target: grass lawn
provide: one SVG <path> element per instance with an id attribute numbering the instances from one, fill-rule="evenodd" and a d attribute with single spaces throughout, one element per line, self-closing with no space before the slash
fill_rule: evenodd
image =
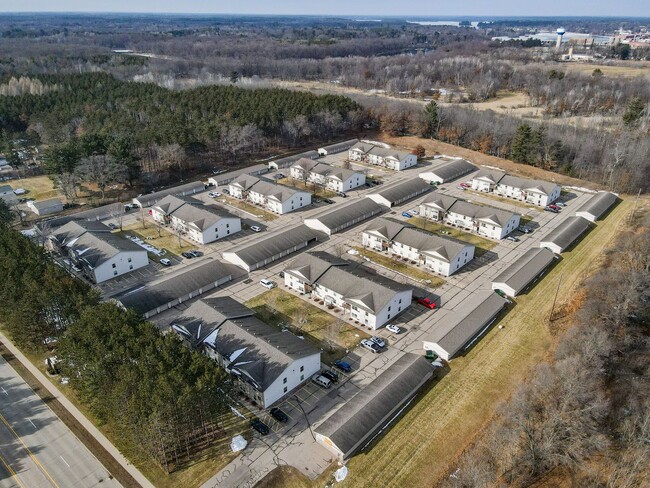
<path id="1" fill-rule="evenodd" d="M 625 200 L 612 210 L 611 214 L 595 228 L 571 251 L 563 254 L 563 259 L 528 293 L 517 298 L 517 304 L 499 322 L 504 328 L 493 327 L 466 355 L 455 359 L 450 364 L 450 372 L 424 393 L 417 403 L 400 419 L 369 450 L 355 456 L 348 462 L 349 474 L 345 482 L 345 487 L 386 487 L 437 486 L 456 467 L 455 460 L 489 422 L 500 402 L 507 400 L 519 384 L 525 380 L 535 366 L 545 360 L 553 343 L 553 336 L 549 330 L 548 321 L 554 295 L 559 282 L 558 306 L 562 307 L 573 300 L 583 280 L 604 263 L 604 251 L 613 244 L 620 232 L 620 223 L 628 216 L 633 204 L 630 200 Z M 288 486 L 304 486 L 292 481 Z"/>
<path id="2" fill-rule="evenodd" d="M 59 196 L 58 191 L 54 188 L 54 184 L 48 176 L 37 176 L 33 177 L 23 178 L 19 180 L 10 180 L 9 185 L 15 190 L 21 188 L 27 190 L 27 194 L 22 196 L 29 198 L 32 198 L 39 201 Z"/>
<path id="3" fill-rule="evenodd" d="M 279 217 L 275 214 L 267 211 L 259 207 L 239 199 L 230 197 L 226 197 L 228 204 L 232 206 L 259 217 L 266 221 L 271 221 L 276 219 Z"/>
<path id="4" fill-rule="evenodd" d="M 297 180 L 289 177 L 283 179 L 277 180 L 282 184 L 288 186 L 293 187 L 297 189 L 307 191 L 312 193 L 316 196 L 323 198 L 331 198 L 337 196 L 335 191 L 327 190 L 322 187 L 311 183 L 306 183 L 306 185 L 303 181 Z"/>
<path id="5" fill-rule="evenodd" d="M 493 200 L 506 204 L 521 208 L 528 209 L 541 209 L 541 207 L 538 207 L 532 204 L 517 200 L 507 198 L 496 195 L 492 193 L 482 192 L 477 191 L 470 189 L 466 189 L 465 193 L 487 198 Z"/>
<path id="6" fill-rule="evenodd" d="M 475 252 L 475 257 L 481 256 L 496 246 L 497 242 L 480 236 L 475 234 L 464 231 L 452 226 L 446 226 L 446 225 L 419 217 L 413 217 L 407 222 L 419 228 L 434 234 L 456 238 L 476 247 Z"/>
<path id="7" fill-rule="evenodd" d="M 133 235 L 139 237 L 144 240 L 148 237 L 152 237 L 147 242 L 156 247 L 166 249 L 168 253 L 179 256 L 181 252 L 196 248 L 196 244 L 193 244 L 181 238 L 180 243 L 177 235 L 171 232 L 164 227 L 160 228 L 160 237 L 158 231 L 158 227 L 151 221 L 147 219 L 146 228 L 143 228 L 142 223 L 140 222 L 123 227 L 123 233 Z M 160 258 L 155 256 L 154 261 Z M 159 257 L 169 257 L 167 255 Z"/>
<path id="8" fill-rule="evenodd" d="M 401 260 L 398 260 L 377 252 L 371 251 L 359 246 L 352 246 L 358 251 L 369 258 L 376 263 L 385 267 L 409 276 L 414 279 L 420 281 L 430 280 L 429 287 L 436 288 L 441 286 L 446 282 L 441 277 L 409 264 Z"/>
<path id="9" fill-rule="evenodd" d="M 301 298 L 275 287 L 245 303 L 248 307 L 253 308 L 263 321 L 276 325 L 288 325 L 297 333 L 306 335 L 319 344 L 326 343 L 333 343 L 343 349 L 351 349 L 356 346 L 361 339 L 369 336 L 364 332 L 331 314 L 313 305 L 306 299 Z M 301 319 L 306 322 L 300 326 Z M 272 315 L 271 311 L 276 311 Z"/>

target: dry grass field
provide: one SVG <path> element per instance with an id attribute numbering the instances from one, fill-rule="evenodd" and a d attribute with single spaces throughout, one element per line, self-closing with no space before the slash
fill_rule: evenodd
<path id="1" fill-rule="evenodd" d="M 362 256 L 366 256 L 374 262 L 380 265 L 408 276 L 419 281 L 429 281 L 428 286 L 432 288 L 436 288 L 444 284 L 444 280 L 438 276 L 425 270 L 409 264 L 404 261 L 392 258 L 387 255 L 365 249 L 359 246 L 353 246 Z"/>
<path id="2" fill-rule="evenodd" d="M 47 176 L 37 176 L 33 177 L 23 178 L 19 180 L 12 180 L 7 183 L 15 190 L 21 188 L 27 190 L 25 197 L 34 199 L 38 201 L 56 197 L 58 196 L 64 200 L 66 200 L 60 196 L 58 192 L 54 187 L 52 180 Z"/>
<path id="3" fill-rule="evenodd" d="M 428 232 L 445 237 L 450 237 L 462 240 L 463 242 L 471 244 L 475 246 L 475 256 L 479 257 L 486 253 L 497 245 L 497 242 L 463 230 L 436 222 L 420 217 L 415 217 L 407 221 L 411 224 Z"/>
<path id="4" fill-rule="evenodd" d="M 604 251 L 613 244 L 633 206 L 633 200 L 623 201 L 574 248 L 527 294 L 516 299 L 517 304 L 498 322 L 503 328 L 494 327 L 464 356 L 453 360 L 450 365 L 450 372 L 419 398 L 418 402 L 382 437 L 367 451 L 357 455 L 348 462 L 350 472 L 342 487 L 379 487 L 436 486 L 455 466 L 455 460 L 489 422 L 500 402 L 507 400 L 519 383 L 525 380 L 533 368 L 547 357 L 554 341 L 548 322 L 554 295 L 559 283 L 558 306 L 561 307 L 571 302 L 584 279 L 593 272 L 602 261 Z M 295 480 L 296 474 L 285 472 L 286 486 L 306 487 L 305 480 Z"/>

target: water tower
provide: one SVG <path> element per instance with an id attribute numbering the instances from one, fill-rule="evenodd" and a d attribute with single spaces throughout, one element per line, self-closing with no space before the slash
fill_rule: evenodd
<path id="1" fill-rule="evenodd" d="M 562 42 L 563 35 L 565 34 L 565 29 L 563 28 L 558 28 L 556 32 L 557 32 L 557 36 L 556 45 L 555 47 L 556 51 L 560 50 Z"/>

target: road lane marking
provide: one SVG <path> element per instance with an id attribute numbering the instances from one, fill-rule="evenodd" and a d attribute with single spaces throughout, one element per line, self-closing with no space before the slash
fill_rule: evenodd
<path id="1" fill-rule="evenodd" d="M 8 394 L 4 387 L 2 387 L 2 390 L 4 394 L 8 396 Z"/>
<path id="2" fill-rule="evenodd" d="M 59 486 L 44 467 L 38 460 L 19 435 L 15 431 L 8 422 L 4 416 L 0 413 L 0 421 L 2 421 L 13 434 L 16 438 L 22 445 L 30 457 L 46 476 L 50 481 L 56 488 L 60 488 Z"/>
<path id="3" fill-rule="evenodd" d="M 70 467 L 70 466 L 65 459 L 61 456 L 60 457 L 61 459 L 65 464 L 69 469 Z"/>
<path id="4" fill-rule="evenodd" d="M 2 455 L 0 455 L 0 460 L 5 467 L 12 476 L 17 483 L 21 488 L 25 488 L 25 486 L 20 479 L 9 463 L 8 463 Z"/>
<path id="5" fill-rule="evenodd" d="M 37 429 L 36 425 L 33 422 L 30 418 L 27 418 L 27 419 L 34 428 L 35 429 Z"/>

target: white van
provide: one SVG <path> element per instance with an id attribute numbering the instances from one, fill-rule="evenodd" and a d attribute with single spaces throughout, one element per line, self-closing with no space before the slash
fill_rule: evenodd
<path id="1" fill-rule="evenodd" d="M 315 374 L 312 378 L 312 382 L 321 387 L 327 389 L 331 387 L 332 382 L 327 378 L 319 374 Z"/>
<path id="2" fill-rule="evenodd" d="M 264 279 L 263 278 L 260 282 L 261 285 L 267 288 L 271 289 L 275 287 L 276 285 L 276 283 L 270 280 Z"/>

